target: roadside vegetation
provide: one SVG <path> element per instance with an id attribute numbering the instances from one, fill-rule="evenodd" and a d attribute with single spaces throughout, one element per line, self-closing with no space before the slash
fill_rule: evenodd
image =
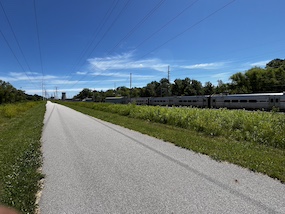
<path id="1" fill-rule="evenodd" d="M 34 213 L 36 207 L 35 203 L 36 199 L 36 194 L 39 189 L 39 180 L 44 177 L 38 170 L 42 163 L 40 148 L 41 144 L 40 140 L 42 131 L 44 114 L 45 112 L 45 102 L 23 102 L 23 103 L 0 105 L 0 204 L 6 205 L 15 208 L 23 213 Z"/>
<path id="2" fill-rule="evenodd" d="M 281 113 L 256 111 L 252 112 L 241 110 L 182 108 L 174 108 L 128 105 L 119 105 L 103 103 L 99 104 L 79 102 L 81 103 L 61 102 L 65 105 L 89 115 L 159 138 L 173 143 L 178 146 L 189 149 L 199 153 L 206 154 L 216 160 L 230 162 L 252 170 L 266 174 L 273 178 L 276 178 L 285 183 L 285 115 Z"/>
<path id="3" fill-rule="evenodd" d="M 42 100 L 42 97 L 38 95 L 29 95 L 24 92 L 25 91 L 19 90 L 14 87 L 8 82 L 7 82 L 0 80 L 0 104 L 15 103 L 27 101 L 37 101 Z"/>

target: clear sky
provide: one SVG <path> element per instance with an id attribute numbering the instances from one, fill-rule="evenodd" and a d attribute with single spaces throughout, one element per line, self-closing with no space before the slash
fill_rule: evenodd
<path id="1" fill-rule="evenodd" d="M 0 0 L 0 79 L 9 82 L 18 89 L 22 89 L 29 94 L 37 94 L 42 95 L 42 87 L 46 91 L 46 95 L 53 96 L 57 90 L 59 97 L 62 91 L 67 93 L 67 97 L 71 98 L 85 88 L 100 90 L 106 90 L 121 86 L 130 87 L 130 73 L 132 73 L 132 87 L 142 87 L 154 80 L 158 81 L 162 78 L 167 78 L 168 66 L 170 66 L 170 81 L 187 77 L 204 82 L 209 81 L 216 85 L 218 80 L 228 82 L 231 75 L 239 71 L 243 72 L 255 66 L 263 67 L 269 61 L 276 58 L 285 59 L 285 10 L 285 0 L 34 0 Z"/>

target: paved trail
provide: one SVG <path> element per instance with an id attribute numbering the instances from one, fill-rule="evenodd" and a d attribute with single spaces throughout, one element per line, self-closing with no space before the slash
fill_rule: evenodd
<path id="1" fill-rule="evenodd" d="M 85 115 L 60 105 L 48 102 L 44 129 L 42 138 L 44 159 L 43 171 L 46 175 L 45 184 L 40 204 L 41 214 L 60 214 L 65 213 L 72 214 L 87 213 L 91 214 L 98 213 L 201 213 L 285 213 L 285 185 L 266 176 L 254 173 L 231 164 L 215 162 L 206 156 L 197 154 L 177 147 L 171 144 Z"/>

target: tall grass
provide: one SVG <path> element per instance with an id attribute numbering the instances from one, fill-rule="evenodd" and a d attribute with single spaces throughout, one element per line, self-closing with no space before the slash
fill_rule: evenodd
<path id="1" fill-rule="evenodd" d="M 10 104 L 8 105 L 0 106 L 0 124 L 0 200 L 0 204 L 4 204 L 15 208 L 23 213 L 34 213 L 35 207 L 36 193 L 39 189 L 38 182 L 42 177 L 41 173 L 37 171 L 42 162 L 40 149 L 41 145 L 40 139 L 42 130 L 45 107 L 45 103 L 41 102 L 30 102 L 26 103 Z"/>
<path id="2" fill-rule="evenodd" d="M 126 105 L 118 105 L 102 103 L 103 104 L 83 103 L 76 103 L 79 105 L 97 110 L 114 113 L 125 116 L 166 124 L 199 132 L 202 132 L 207 135 L 212 136 L 220 136 L 239 141 L 246 141 L 277 148 L 285 149 L 285 114 L 273 112 L 238 110 L 216 109 L 183 108 L 177 107 L 170 108 L 157 106 L 137 106 L 132 104 Z"/>
<path id="3" fill-rule="evenodd" d="M 0 117 L 12 118 L 15 117 L 20 114 L 28 110 L 39 103 L 35 102 L 23 102 L 25 103 L 10 104 L 0 105 Z"/>

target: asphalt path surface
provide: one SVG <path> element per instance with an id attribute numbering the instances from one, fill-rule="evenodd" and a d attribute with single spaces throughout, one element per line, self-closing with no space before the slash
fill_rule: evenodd
<path id="1" fill-rule="evenodd" d="M 137 132 L 90 117 L 66 107 L 48 102 L 42 139 L 42 146 L 44 159 L 43 172 L 46 175 L 40 205 L 41 214 L 118 213 L 252 213 L 260 214 L 265 213 L 285 213 L 285 185 L 268 177 L 228 163 L 214 161 L 208 157 L 173 145 Z"/>

